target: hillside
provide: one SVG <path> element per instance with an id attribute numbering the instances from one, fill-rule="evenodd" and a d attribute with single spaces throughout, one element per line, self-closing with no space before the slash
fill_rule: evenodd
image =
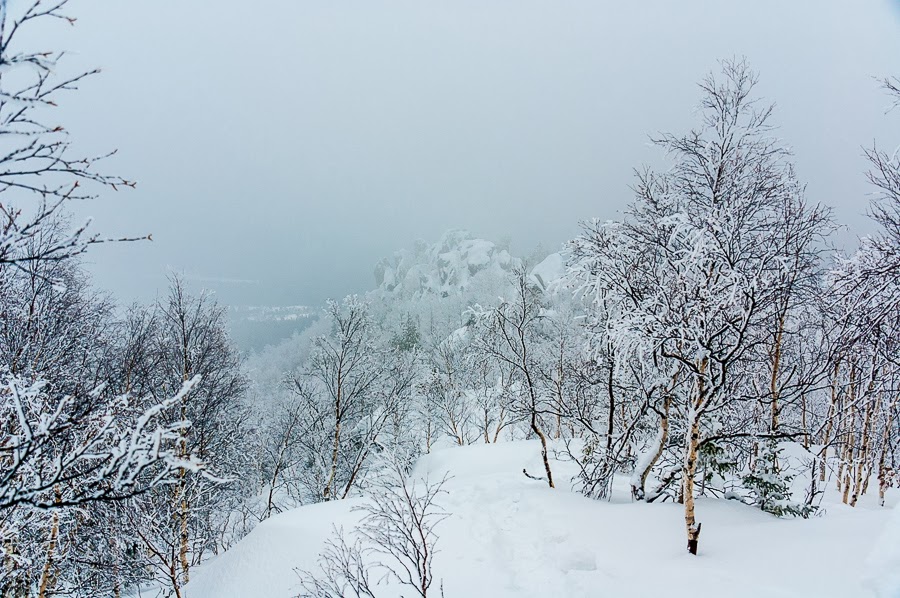
<path id="1" fill-rule="evenodd" d="M 276 344 L 293 335 L 302 332 L 317 318 L 317 309 L 303 305 L 293 305 L 291 306 L 230 306 L 228 314 L 229 331 L 234 342 L 242 351 L 259 350 L 267 346 Z"/>

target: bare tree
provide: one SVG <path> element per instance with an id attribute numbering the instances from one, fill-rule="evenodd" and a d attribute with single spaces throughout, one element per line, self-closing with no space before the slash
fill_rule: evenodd
<path id="1" fill-rule="evenodd" d="M 880 81 L 884 90 L 888 93 L 892 100 L 892 104 L 891 109 L 897 108 L 900 104 L 900 78 L 896 77 L 886 77 Z"/>
<path id="2" fill-rule="evenodd" d="M 867 177 L 876 190 L 876 195 L 872 202 L 870 214 L 881 229 L 871 239 L 872 249 L 879 254 L 877 259 L 868 260 L 863 264 L 868 266 L 859 272 L 861 285 L 866 279 L 874 279 L 879 281 L 870 295 L 887 295 L 888 300 L 882 315 L 886 316 L 900 309 L 900 285 L 894 284 L 900 277 L 900 152 L 894 151 L 889 153 L 876 147 L 865 150 L 870 166 Z M 883 87 L 892 97 L 896 106 L 900 104 L 900 85 L 897 78 L 883 80 Z"/>
<path id="3" fill-rule="evenodd" d="M 306 367 L 292 375 L 289 385 L 304 414 L 303 430 L 298 436 L 298 446 L 309 466 L 301 473 L 307 493 L 306 499 L 325 501 L 345 498 L 362 483 L 373 457 L 388 440 L 395 417 L 403 412 L 412 386 L 414 370 L 412 363 L 379 342 L 365 302 L 355 297 L 348 297 L 341 303 L 329 302 L 325 313 L 331 325 L 331 332 L 316 339 L 312 355 Z"/>
<path id="4" fill-rule="evenodd" d="M 498 366 L 495 361 L 482 359 L 475 349 L 470 333 L 467 329 L 465 335 L 457 334 L 443 340 L 428 353 L 429 372 L 422 384 L 427 409 L 436 425 L 436 432 L 447 435 L 459 445 L 497 442 L 505 429 L 517 422 L 512 397 L 510 368 Z"/>
<path id="5" fill-rule="evenodd" d="M 334 538 L 329 540 L 319 560 L 320 572 L 298 571 L 304 592 L 299 596 L 313 598 L 336 598 L 349 596 L 375 598 L 377 582 L 373 583 L 370 575 L 377 571 L 383 572 L 383 579 L 392 581 L 413 591 L 415 596 L 422 598 L 435 595 L 432 589 L 435 581 L 433 567 L 438 538 L 434 528 L 448 517 L 436 502 L 443 491 L 446 478 L 437 483 L 424 482 L 414 483 L 406 478 L 401 463 L 395 462 L 390 467 L 389 475 L 373 487 L 370 500 L 359 508 L 365 515 L 354 534 L 355 539 L 349 542 L 342 530 L 335 530 Z"/>
<path id="6" fill-rule="evenodd" d="M 476 331 L 477 352 L 514 372 L 521 399 L 515 402 L 518 417 L 528 422 L 529 430 L 540 440 L 542 459 L 547 483 L 551 488 L 555 487 L 549 460 L 546 419 L 557 414 L 552 406 L 554 390 L 546 388 L 540 375 L 547 337 L 545 328 L 546 318 L 541 301 L 541 291 L 530 281 L 524 268 L 519 268 L 515 273 L 513 299 L 502 300 L 498 306 L 492 309 L 475 308 L 473 312 L 480 328 Z"/>
<path id="7" fill-rule="evenodd" d="M 822 462 L 819 477 L 824 482 L 826 470 L 825 455 L 830 448 L 834 451 L 831 461 L 843 502 L 853 506 L 868 489 L 868 481 L 876 469 L 881 493 L 893 477 L 890 470 L 896 454 L 897 371 L 900 366 L 897 357 L 896 340 L 900 331 L 900 218 L 900 158 L 896 152 L 889 153 L 875 146 L 865 151 L 870 167 L 866 177 L 876 190 L 870 209 L 870 217 L 879 225 L 875 234 L 861 239 L 857 251 L 851 256 L 839 257 L 829 275 L 829 312 L 836 348 L 830 364 L 831 397 L 821 434 Z M 882 81 L 883 88 L 891 95 L 895 108 L 900 102 L 900 90 L 897 78 Z"/>
<path id="8" fill-rule="evenodd" d="M 298 470 L 304 465 L 304 453 L 299 449 L 304 428 L 306 416 L 303 403 L 286 403 L 277 407 L 273 418 L 262 432 L 261 463 L 264 477 L 263 482 L 266 497 L 260 520 L 266 519 L 275 513 L 281 512 L 284 496 L 295 499 L 291 504 L 302 504 L 302 498 L 292 487 L 301 476 Z"/>
<path id="9" fill-rule="evenodd" d="M 297 570 L 303 591 L 297 598 L 377 598 L 375 591 L 376 585 L 371 578 L 372 568 L 366 557 L 369 550 L 363 543 L 362 539 L 358 538 L 349 543 L 343 528 L 334 528 L 333 537 L 326 541 L 325 549 L 318 560 L 319 571 L 315 573 Z"/>
<path id="10" fill-rule="evenodd" d="M 900 157 L 874 147 L 865 151 L 871 167 L 866 176 L 877 191 L 871 205 L 870 215 L 879 226 L 875 234 L 861 239 L 857 251 L 851 256 L 838 258 L 829 275 L 830 311 L 837 349 L 831 363 L 831 398 L 821 440 L 823 457 L 829 448 L 833 449 L 832 463 L 843 502 L 855 507 L 860 496 L 866 493 L 870 477 L 877 474 L 881 498 L 893 478 L 892 467 L 897 451 L 896 437 L 898 393 L 897 374 L 900 364 L 897 358 L 897 339 L 900 332 L 900 229 Z M 900 100 L 900 90 L 895 79 L 884 79 L 883 85 L 897 105 Z M 819 479 L 825 480 L 824 458 Z"/>
<path id="11" fill-rule="evenodd" d="M 59 75 L 63 52 L 19 49 L 19 42 L 26 40 L 35 25 L 55 20 L 74 25 L 76 20 L 64 11 L 69 0 L 32 0 L 22 3 L 0 0 L 0 134 L 6 142 L 0 161 L 0 265 L 39 260 L 64 260 L 84 252 L 89 245 L 108 240 L 88 231 L 89 221 L 78 226 L 52 244 L 40 246 L 41 251 L 35 254 L 25 251 L 27 245 L 72 202 L 92 198 L 98 189 L 107 188 L 133 187 L 135 182 L 97 170 L 98 163 L 112 154 L 86 156 L 75 154 L 66 128 L 52 121 L 52 110 L 66 92 L 76 90 L 83 81 L 100 71 L 95 68 L 69 77 Z"/>

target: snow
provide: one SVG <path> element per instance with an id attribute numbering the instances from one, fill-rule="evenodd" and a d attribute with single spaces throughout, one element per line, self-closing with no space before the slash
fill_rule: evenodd
<path id="1" fill-rule="evenodd" d="M 656 456 L 664 442 L 663 431 L 660 427 L 653 441 L 647 449 L 639 455 L 633 472 L 630 478 L 630 485 L 634 488 L 640 488 L 641 484 L 641 476 L 652 466 L 652 462 Z"/>
<path id="2" fill-rule="evenodd" d="M 878 598 L 900 598 L 900 504 L 892 508 L 892 515 L 877 540 L 867 562 L 865 581 L 866 585 L 870 587 Z"/>
<path id="3" fill-rule="evenodd" d="M 198 569 L 185 589 L 185 596 L 193 598 L 255 597 L 268 598 L 295 596 L 299 591 L 299 579 L 295 571 L 296 567 L 313 569 L 322 545 L 331 533 L 333 523 L 350 527 L 360 519 L 360 515 L 352 511 L 352 507 L 359 504 L 359 500 L 349 500 L 309 505 L 274 516 L 260 524 L 240 542 L 207 565 Z"/>
<path id="4" fill-rule="evenodd" d="M 703 525 L 699 556 L 693 557 L 684 550 L 683 512 L 680 505 L 630 502 L 627 477 L 617 480 L 610 502 L 587 499 L 563 487 L 552 489 L 521 474 L 523 467 L 533 474 L 541 473 L 540 446 L 535 440 L 439 449 L 418 461 L 412 479 L 450 477 L 440 504 L 452 516 L 437 528 L 436 578 L 442 578 L 445 596 L 490 596 L 494 598 L 629 596 L 663 595 L 669 598 L 715 596 L 743 597 L 870 596 L 874 581 L 859 579 L 872 538 L 884 527 L 891 510 L 877 507 L 877 499 L 862 501 L 856 509 L 828 502 L 826 515 L 808 520 L 780 519 L 734 501 L 698 499 L 697 514 Z M 351 528 L 360 518 L 352 509 L 363 499 L 300 507 L 266 521 L 230 550 L 203 566 L 185 589 L 186 598 L 277 598 L 293 596 L 299 591 L 295 569 L 315 569 L 315 560 L 333 524 Z M 881 582 L 893 583 L 900 569 L 897 536 L 888 536 L 879 558 L 868 560 Z M 554 460 L 554 477 L 562 481 L 573 475 L 572 464 Z M 899 595 L 879 585 L 879 597 Z M 900 530 L 896 508 L 890 529 Z M 397 596 L 396 588 L 383 588 L 385 596 Z"/>
<path id="5" fill-rule="evenodd" d="M 531 280 L 535 282 L 544 291 L 550 290 L 564 278 L 566 274 L 566 266 L 564 256 L 560 253 L 552 253 L 531 270 L 530 274 Z"/>

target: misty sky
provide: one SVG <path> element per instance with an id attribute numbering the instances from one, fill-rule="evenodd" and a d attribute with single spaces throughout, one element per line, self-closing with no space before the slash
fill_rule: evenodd
<path id="1" fill-rule="evenodd" d="M 682 132 L 692 125 L 699 94 L 696 83 L 721 58 L 745 54 L 761 75 L 760 92 L 776 103 L 780 134 L 795 150 L 799 173 L 811 198 L 835 206 L 837 220 L 852 227 L 844 240 L 871 230 L 863 214 L 868 200 L 860 148 L 876 140 L 891 148 L 900 143 L 900 111 L 885 115 L 888 102 L 871 77 L 900 74 L 900 3 L 896 0 L 611 1 L 559 0 L 346 1 L 73 0 L 68 12 L 79 18 L 77 27 L 57 26 L 44 42 L 73 51 L 69 64 L 104 71 L 66 99 L 58 114 L 83 151 L 120 150 L 109 169 L 139 182 L 136 191 L 113 193 L 78 209 L 78 217 L 94 216 L 97 230 L 107 234 L 153 234 L 154 242 L 97 248 L 88 257 L 98 283 L 124 300 L 152 298 L 170 270 L 182 271 L 216 289 L 224 302 L 259 304 L 309 303 L 373 287 L 373 264 L 417 238 L 434 240 L 447 228 L 466 228 L 489 239 L 513 238 L 513 249 L 525 253 L 538 242 L 554 248 L 577 233 L 579 219 L 615 217 L 631 196 L 632 168 L 661 159 L 646 135 L 662 130 Z"/>

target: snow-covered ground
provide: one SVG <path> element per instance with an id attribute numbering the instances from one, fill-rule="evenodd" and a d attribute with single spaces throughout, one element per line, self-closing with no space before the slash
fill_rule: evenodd
<path id="1" fill-rule="evenodd" d="M 900 541 L 897 536 L 877 537 L 893 525 L 900 534 L 900 509 L 889 509 L 898 499 L 896 491 L 888 496 L 888 508 L 877 507 L 876 497 L 866 496 L 855 509 L 839 504 L 836 493 L 825 497 L 826 514 L 807 520 L 777 518 L 733 501 L 699 499 L 698 518 L 703 524 L 699 557 L 690 556 L 684 549 L 683 512 L 680 505 L 631 503 L 623 483 L 609 502 L 589 500 L 563 487 L 554 490 L 521 474 L 523 467 L 533 474 L 542 471 L 537 443 L 529 441 L 442 449 L 420 459 L 413 476 L 433 479 L 451 475 L 439 504 L 452 515 L 436 529 L 440 538 L 434 573 L 443 580 L 445 598 L 468 597 L 512 598 L 664 596 L 668 598 L 718 596 L 738 597 L 854 597 L 875 596 L 900 596 L 888 588 Z M 362 498 L 303 507 L 268 519 L 229 551 L 198 569 L 185 591 L 186 598 L 287 598 L 299 592 L 296 568 L 311 570 L 334 523 L 351 529 L 361 515 L 351 510 Z M 564 481 L 573 473 L 570 464 L 556 461 L 554 476 Z M 399 595 L 385 587 L 384 596 Z"/>

